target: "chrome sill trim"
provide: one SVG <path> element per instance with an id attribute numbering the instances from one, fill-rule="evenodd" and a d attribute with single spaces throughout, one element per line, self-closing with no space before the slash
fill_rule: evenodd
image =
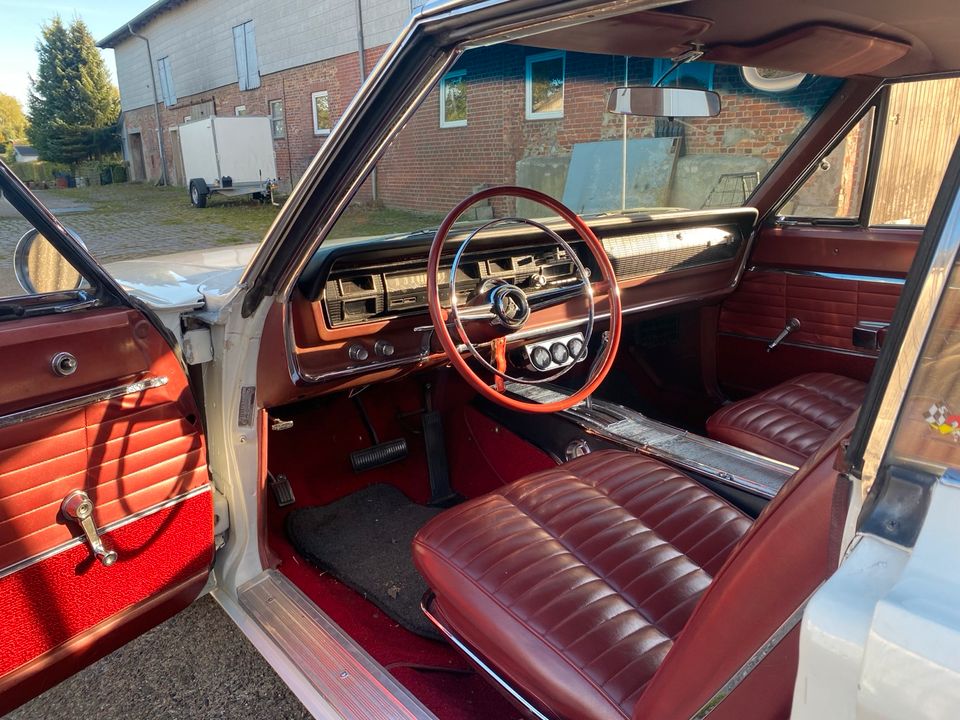
<path id="1" fill-rule="evenodd" d="M 421 601 L 421 609 L 424 614 L 440 633 L 475 665 L 479 669 L 523 707 L 530 716 L 539 720 L 550 720 L 550 718 L 542 713 L 527 700 L 470 648 L 445 626 L 429 609 L 435 596 L 429 589 Z"/>
<path id="2" fill-rule="evenodd" d="M 138 393 L 165 385 L 169 379 L 163 375 L 144 379 L 127 385 L 112 388 L 16 412 L 0 417 L 0 429 L 23 423 L 28 421 L 79 408 L 99 402 Z"/>
<path id="3" fill-rule="evenodd" d="M 875 353 L 870 353 L 822 345 L 808 343 L 792 342 L 786 339 L 776 347 L 791 347 L 832 353 L 842 355 L 876 360 L 879 355 L 879 351 Z M 760 342 L 768 344 L 773 338 L 750 335 L 739 333 L 720 331 L 717 335 L 722 336 Z"/>
<path id="4" fill-rule="evenodd" d="M 734 689 L 746 679 L 750 674 L 781 642 L 800 622 L 804 611 L 815 591 L 813 592 L 793 612 L 732 676 L 691 718 L 691 720 L 702 720 L 711 714 Z"/>
<path id="5" fill-rule="evenodd" d="M 748 267 L 748 272 L 762 272 L 783 274 L 799 276 L 817 277 L 827 279 L 899 285 L 903 286 L 906 279 L 882 276 L 868 275 L 864 274 L 823 271 L 801 270 L 777 267 L 757 266 Z"/>
<path id="6" fill-rule="evenodd" d="M 593 400 L 591 408 L 581 403 L 560 413 L 590 434 L 645 455 L 702 475 L 722 484 L 771 500 L 796 471 L 797 467 L 701 436 L 651 419 L 629 408 L 601 400 Z M 751 475 L 731 471 L 716 464 L 706 464 L 670 448 L 671 444 L 691 443 L 709 453 L 750 467 Z M 519 386 L 508 384 L 507 389 L 512 394 L 533 401 L 547 401 L 561 399 L 569 395 L 560 388 Z M 643 442 L 624 433 L 632 427 L 645 429 L 652 437 Z"/>
<path id="7" fill-rule="evenodd" d="M 392 720 L 436 720 L 435 716 L 290 581 L 276 570 L 266 570 L 238 588 L 237 597 L 240 606 L 273 643 L 299 670 L 312 687 L 346 720 L 373 718 L 388 718 Z"/>
<path id="8" fill-rule="evenodd" d="M 212 486 L 208 483 L 180 495 L 163 501 L 148 508 L 131 514 L 99 528 L 99 532 L 102 536 L 143 518 L 169 508 L 201 494 L 212 490 Z M 84 537 L 76 537 L 50 549 L 0 569 L 0 579 L 17 572 L 37 563 L 80 545 L 84 545 L 86 541 Z M 120 560 L 124 559 L 121 555 Z"/>

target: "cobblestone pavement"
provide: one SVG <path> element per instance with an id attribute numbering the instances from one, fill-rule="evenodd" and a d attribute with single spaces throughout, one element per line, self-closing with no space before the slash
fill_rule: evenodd
<path id="1" fill-rule="evenodd" d="M 258 242 L 277 213 L 277 207 L 260 204 L 247 198 L 225 202 L 217 198 L 205 209 L 192 208 L 184 188 L 160 188 L 138 184 L 121 184 L 108 186 L 37 192 L 39 199 L 56 214 L 61 209 L 60 220 L 79 234 L 93 255 L 102 263 L 224 245 Z M 16 294 L 17 285 L 12 268 L 13 253 L 18 240 L 31 226 L 7 204 L 4 212 L 0 212 L 0 295 Z"/>

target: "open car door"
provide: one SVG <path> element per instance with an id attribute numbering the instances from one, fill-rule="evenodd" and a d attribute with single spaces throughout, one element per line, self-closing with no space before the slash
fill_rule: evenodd
<path id="1" fill-rule="evenodd" d="M 135 304 L 0 162 L 0 188 L 9 202 L 41 236 L 18 264 L 34 275 L 36 293 L 0 298 L 0 566 L 0 715 L 15 707 L 188 605 L 204 588 L 213 559 L 213 504 L 200 416 L 184 369 L 163 328 Z"/>

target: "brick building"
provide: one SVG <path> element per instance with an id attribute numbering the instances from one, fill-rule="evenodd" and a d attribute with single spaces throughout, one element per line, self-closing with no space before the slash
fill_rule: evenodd
<path id="1" fill-rule="evenodd" d="M 720 117 L 681 122 L 623 117 L 605 112 L 606 93 L 617 84 L 651 84 L 669 68 L 669 61 L 574 53 L 509 44 L 468 51 L 428 98 L 378 163 L 376 200 L 388 206 L 431 213 L 444 211 L 478 187 L 509 182 L 536 187 L 562 198 L 581 179 L 569 172 L 577 151 L 602 152 L 605 144 L 642 140 L 629 151 L 647 153 L 648 138 L 663 138 L 671 164 L 660 187 L 636 187 L 636 204 L 699 207 L 708 202 L 721 176 L 763 174 L 810 116 L 838 86 L 835 80 L 809 77 L 785 92 L 761 92 L 747 85 L 739 68 L 700 63 L 683 66 L 669 81 L 715 89 L 725 104 Z M 124 152 L 134 181 L 162 178 L 161 139 L 168 183 L 185 185 L 176 126 L 208 115 L 250 114 L 271 116 L 278 173 L 283 185 L 291 186 L 302 174 L 370 68 L 401 29 L 417 0 L 281 0 L 269 5 L 248 0 L 162 0 L 98 43 L 115 51 L 122 110 Z M 730 205 L 743 200 L 734 193 Z"/>

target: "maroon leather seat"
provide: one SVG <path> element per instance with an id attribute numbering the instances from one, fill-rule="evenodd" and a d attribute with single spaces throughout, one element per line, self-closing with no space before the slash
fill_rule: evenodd
<path id="1" fill-rule="evenodd" d="M 693 480 L 653 460 L 627 452 L 603 450 L 531 476 L 441 514 L 422 529 L 414 540 L 414 560 L 437 597 L 433 610 L 456 635 L 474 647 L 533 702 L 559 718 L 629 718 L 633 707 L 687 622 L 703 591 L 752 523 L 749 518 Z"/>
<path id="2" fill-rule="evenodd" d="M 711 416 L 706 423 L 707 433 L 711 438 L 790 464 L 799 466 L 822 446 L 832 432 L 856 411 L 863 402 L 866 386 L 863 382 L 831 373 L 809 373 L 790 380 L 751 397 L 726 405 Z"/>

